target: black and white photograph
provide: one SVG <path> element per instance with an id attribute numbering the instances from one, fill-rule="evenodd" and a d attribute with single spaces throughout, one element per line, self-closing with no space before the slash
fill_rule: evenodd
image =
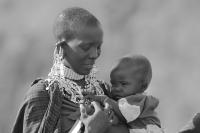
<path id="1" fill-rule="evenodd" d="M 200 36 L 200 0 L 56 0 L 0 0 L 0 122 L 0 133 L 200 133 Z"/>

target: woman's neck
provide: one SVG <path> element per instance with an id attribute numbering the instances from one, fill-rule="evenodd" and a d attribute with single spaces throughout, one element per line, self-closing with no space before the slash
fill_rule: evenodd
<path id="1" fill-rule="evenodd" d="M 65 66 L 65 65 L 61 63 L 59 66 L 60 70 L 60 76 L 71 80 L 80 80 L 84 78 L 85 76 L 86 75 L 81 75 L 75 72 L 70 68 Z"/>
<path id="2" fill-rule="evenodd" d="M 85 88 L 85 87 L 87 83 L 86 83 L 84 75 L 81 75 L 73 71 L 71 67 L 70 68 L 70 64 L 66 61 L 61 62 L 63 63 L 63 66 L 66 67 L 62 69 L 65 71 L 63 74 L 65 77 L 66 78 L 73 80 L 77 85 L 81 86 L 81 88 Z"/>
<path id="3" fill-rule="evenodd" d="M 71 80 L 72 80 L 78 84 L 80 86 L 82 87 L 80 88 L 85 88 L 85 87 L 87 84 L 87 82 L 85 78 L 87 75 L 81 75 L 77 73 L 73 70 L 71 66 L 67 60 L 63 59 L 62 62 L 62 63 L 64 66 L 65 67 L 68 69 L 70 69 L 70 72 L 71 70 L 73 74 L 77 76 L 74 76 L 79 78 L 72 78 L 71 76 Z M 65 77 L 68 78 L 70 79 L 70 77 Z M 65 76 L 67 76 L 66 74 Z"/>

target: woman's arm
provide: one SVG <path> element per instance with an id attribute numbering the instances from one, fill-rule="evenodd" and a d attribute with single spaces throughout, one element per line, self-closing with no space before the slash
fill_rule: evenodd
<path id="1" fill-rule="evenodd" d="M 118 125 L 114 125 L 110 127 L 108 133 L 129 133 L 128 127 L 126 125 L 122 124 Z"/>

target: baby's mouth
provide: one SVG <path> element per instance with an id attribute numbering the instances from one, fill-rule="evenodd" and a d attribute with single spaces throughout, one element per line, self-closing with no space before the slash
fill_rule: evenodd
<path id="1" fill-rule="evenodd" d="M 113 93 L 112 96 L 113 99 L 117 100 L 121 98 L 121 96 L 119 94 L 115 93 Z"/>

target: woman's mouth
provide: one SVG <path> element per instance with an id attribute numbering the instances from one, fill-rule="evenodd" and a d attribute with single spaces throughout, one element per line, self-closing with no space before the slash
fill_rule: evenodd
<path id="1" fill-rule="evenodd" d="M 86 70 L 90 71 L 92 68 L 93 70 L 94 64 L 84 64 L 83 66 Z"/>
<path id="2" fill-rule="evenodd" d="M 91 69 L 93 68 L 93 64 L 89 64 L 85 65 L 86 68 Z"/>

